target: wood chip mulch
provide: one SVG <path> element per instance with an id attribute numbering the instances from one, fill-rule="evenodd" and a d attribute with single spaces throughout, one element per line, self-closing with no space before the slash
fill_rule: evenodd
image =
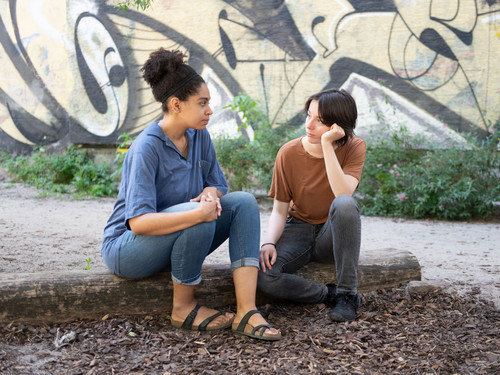
<path id="1" fill-rule="evenodd" d="M 259 341 L 233 334 L 230 330 L 212 334 L 192 333 L 175 329 L 170 326 L 167 316 L 105 316 L 101 321 L 89 320 L 60 324 L 30 326 L 15 324 L 0 324 L 0 373 L 6 374 L 299 374 L 500 374 L 500 311 L 474 293 L 458 296 L 439 291 L 423 295 L 408 295 L 403 287 L 363 294 L 357 322 L 336 324 L 329 321 L 326 315 L 329 310 L 323 305 L 305 305 L 283 304 L 261 306 L 264 315 L 283 331 L 283 340 L 273 343 Z"/>

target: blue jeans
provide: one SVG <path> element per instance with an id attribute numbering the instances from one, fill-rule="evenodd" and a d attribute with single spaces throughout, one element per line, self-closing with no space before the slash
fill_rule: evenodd
<path id="1" fill-rule="evenodd" d="M 186 285 L 195 285 L 201 282 L 201 269 L 206 256 L 215 250 L 229 237 L 229 252 L 232 269 L 250 266 L 259 267 L 260 222 L 258 205 L 254 196 L 244 192 L 234 192 L 221 197 L 221 203 L 222 209 L 221 216 L 214 221 L 201 223 L 180 231 L 165 235 L 135 235 L 132 231 L 128 230 L 117 240 L 122 242 L 119 249 L 118 266 L 108 265 L 110 269 L 115 270 L 118 275 L 130 278 L 144 278 L 161 271 L 171 271 L 172 280 L 178 283 Z M 199 203 L 197 202 L 186 202 L 168 208 L 162 212 L 174 212 L 194 209 Z"/>
<path id="2" fill-rule="evenodd" d="M 340 195 L 334 199 L 330 207 L 328 219 L 324 224 L 313 225 L 293 217 L 288 218 L 282 235 L 276 244 L 277 254 L 277 259 L 271 270 L 266 270 L 265 274 L 259 269 L 258 286 L 259 292 L 274 297 L 304 303 L 319 303 L 323 302 L 328 292 L 326 285 L 305 279 L 293 274 L 296 271 L 311 261 L 334 264 L 338 282 L 337 293 L 355 294 L 357 290 L 357 272 L 361 239 L 361 224 L 359 207 L 355 199 L 348 195 Z"/>

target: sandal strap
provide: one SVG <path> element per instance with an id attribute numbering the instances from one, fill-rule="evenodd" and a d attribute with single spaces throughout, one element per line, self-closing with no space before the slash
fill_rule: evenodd
<path id="1" fill-rule="evenodd" d="M 264 333 L 267 329 L 273 328 L 275 326 L 272 324 L 261 324 L 263 325 L 259 325 L 253 328 L 251 334 L 254 335 L 256 334 L 254 333 L 260 329 L 261 329 L 260 333 L 259 334 L 260 337 L 263 337 Z"/>
<path id="2" fill-rule="evenodd" d="M 247 312 L 238 325 L 237 329 L 236 330 L 240 332 L 243 332 L 251 316 L 258 313 L 259 314 L 261 314 L 262 313 L 258 310 L 249 310 L 251 311 Z"/>
<path id="3" fill-rule="evenodd" d="M 195 319 L 199 309 L 202 306 L 198 304 L 197 304 L 194 309 L 190 312 L 184 321 L 181 327 L 181 328 L 191 330 L 193 326 L 194 320 Z"/>
<path id="4" fill-rule="evenodd" d="M 206 331 L 207 326 L 215 319 L 220 316 L 224 314 L 223 313 L 222 311 L 218 311 L 218 312 L 211 316 L 207 318 L 198 326 L 198 330 L 201 331 Z"/>

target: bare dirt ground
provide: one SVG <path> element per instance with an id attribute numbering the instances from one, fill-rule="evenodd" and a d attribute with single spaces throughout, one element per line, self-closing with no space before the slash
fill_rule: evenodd
<path id="1" fill-rule="evenodd" d="M 264 343 L 235 335 L 229 330 L 213 334 L 192 333 L 173 329 L 168 322 L 168 312 L 161 316 L 107 316 L 97 321 L 83 320 L 71 323 L 33 326 L 18 324 L 0 324 L 0 373 L 5 374 L 246 374 L 300 374 L 304 373 L 395 374 L 487 374 L 500 373 L 500 252 L 500 226 L 498 222 L 478 223 L 405 220 L 392 218 L 362 217 L 363 228 L 362 251 L 391 247 L 410 251 L 416 255 L 422 267 L 423 280 L 444 286 L 444 290 L 421 294 L 408 294 L 403 287 L 363 294 L 358 319 L 355 323 L 332 324 L 326 316 L 328 310 L 323 304 L 317 306 L 284 304 L 260 306 L 265 315 L 283 331 L 283 340 L 276 343 Z M 92 262 L 89 272 L 106 270 L 99 253 L 102 231 L 113 206 L 114 199 L 76 201 L 68 198 L 40 197 L 36 189 L 0 180 L 0 273 L 64 271 L 86 267 L 89 257 Z M 206 262 L 227 262 L 227 249 L 224 245 L 208 258 Z M 263 208 L 261 212 L 263 233 L 270 213 Z"/>

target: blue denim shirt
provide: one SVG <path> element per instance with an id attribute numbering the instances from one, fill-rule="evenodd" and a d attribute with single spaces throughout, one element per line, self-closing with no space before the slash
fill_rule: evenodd
<path id="1" fill-rule="evenodd" d="M 188 129 L 186 133 L 189 147 L 187 160 L 168 137 L 163 132 L 157 122 L 153 122 L 136 138 L 128 151 L 123 164 L 122 177 L 119 194 L 112 213 L 104 230 L 103 246 L 101 252 L 105 256 L 110 256 L 109 252 L 114 252 L 116 257 L 120 246 L 120 241 L 114 241 L 128 229 L 128 219 L 148 213 L 159 212 L 171 206 L 188 201 L 198 196 L 204 188 L 209 186 L 214 187 L 226 194 L 228 190 L 228 186 L 217 160 L 214 148 L 207 130 L 200 130 Z"/>

